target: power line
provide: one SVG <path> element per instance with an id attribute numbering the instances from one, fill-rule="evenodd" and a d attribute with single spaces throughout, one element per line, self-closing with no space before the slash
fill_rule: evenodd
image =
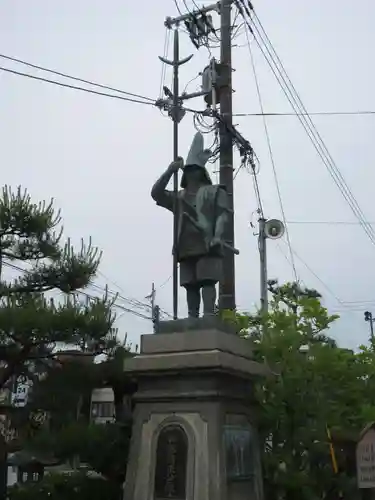
<path id="1" fill-rule="evenodd" d="M 375 111 L 365 110 L 367 111 L 334 111 L 320 112 L 298 113 L 281 112 L 259 113 L 236 113 L 232 115 L 238 117 L 260 117 L 264 116 L 269 117 L 281 117 L 294 116 L 292 117 L 301 116 L 334 116 L 341 115 L 339 116 L 352 115 L 375 115 Z"/>
<path id="2" fill-rule="evenodd" d="M 263 115 L 263 121 L 264 129 L 268 147 L 269 155 L 271 163 L 278 196 L 279 203 L 284 224 L 286 237 L 289 249 L 290 258 L 293 271 L 296 281 L 298 281 L 298 277 L 294 259 L 293 251 L 292 250 L 290 236 L 286 219 L 283 201 L 282 199 L 281 192 L 272 148 L 271 143 L 267 122 Z M 251 48 L 248 32 L 249 31 L 245 30 L 246 34 L 247 42 L 250 55 L 251 63 L 258 96 L 259 106 L 262 113 L 263 113 L 263 102 L 262 98 L 253 55 Z"/>
<path id="3" fill-rule="evenodd" d="M 364 304 L 368 303 L 365 301 L 356 301 L 350 302 L 341 300 L 332 289 L 300 256 L 293 250 L 294 255 L 319 282 L 325 289 L 337 302 L 343 309 L 336 311 L 339 313 L 350 313 L 354 314 L 359 311 L 363 311 L 363 308 L 368 307 Z M 277 247 L 289 264 L 291 263 L 287 256 L 283 251 L 280 244 L 277 241 Z M 304 284 L 304 279 L 300 281 Z M 360 308 L 361 303 L 364 307 Z M 359 309 L 353 309 L 357 306 Z M 369 304 L 372 301 L 368 301 Z"/>
<path id="4" fill-rule="evenodd" d="M 288 253 L 285 253 L 282 248 L 280 243 L 277 240 L 276 242 L 276 246 L 289 265 L 291 265 L 291 261 L 289 256 L 288 258 Z M 305 285 L 305 284 L 304 280 L 300 278 L 300 280 L 299 280 L 301 284 Z"/>
<path id="5" fill-rule="evenodd" d="M 169 276 L 169 277 L 156 288 L 156 290 L 160 290 L 162 288 L 172 279 L 172 275 Z"/>
<path id="6" fill-rule="evenodd" d="M 185 8 L 190 15 L 191 13 L 191 12 L 187 4 L 186 0 L 183 0 L 183 1 Z"/>
<path id="7" fill-rule="evenodd" d="M 357 226 L 362 224 L 358 221 L 288 221 L 288 224 L 305 225 L 311 224 L 316 225 L 343 225 L 347 226 L 352 225 Z M 371 226 L 375 226 L 375 222 L 371 222 L 367 221 L 366 223 Z"/>
<path id="8" fill-rule="evenodd" d="M 135 308 L 142 309 L 150 313 L 152 312 L 152 308 L 150 304 L 140 301 L 140 300 L 124 296 L 116 292 L 111 291 L 96 284 L 92 283 L 90 286 L 96 290 L 102 293 L 106 292 L 113 296 L 120 298 L 121 300 Z M 160 308 L 160 312 L 167 317 L 172 317 L 172 315 L 166 311 Z M 148 319 L 152 319 L 149 316 Z M 134 311 L 134 309 L 131 310 Z"/>
<path id="9" fill-rule="evenodd" d="M 111 290 L 107 287 L 102 287 L 94 283 L 90 283 L 89 286 L 96 291 L 100 291 L 102 293 L 106 293 L 114 297 L 118 298 L 134 307 L 139 308 L 146 310 L 151 310 L 151 306 L 148 304 L 137 299 L 127 297 L 117 292 Z M 143 317 L 147 319 L 153 319 L 150 317 L 146 316 L 139 313 L 133 309 L 127 308 L 117 303 L 113 303 L 115 307 L 119 307 L 123 310 L 139 316 Z M 26 274 L 28 270 L 9 262 L 5 261 L 3 264 L 13 269 Z M 122 291 L 125 292 L 118 284 L 99 271 L 98 274 L 100 274 L 109 281 Z M 160 308 L 160 312 L 164 315 L 168 317 L 172 317 L 170 313 L 161 309 Z M 96 298 L 91 296 L 85 292 L 84 294 L 92 298 Z M 160 286 L 164 286 L 170 278 L 169 279 Z M 84 293 L 79 291 L 78 293 Z"/>
<path id="10" fill-rule="evenodd" d="M 365 217 L 358 203 L 340 171 L 329 152 L 322 138 L 317 130 L 300 98 L 271 42 L 253 8 L 250 1 L 248 9 L 245 4 L 245 0 L 236 0 L 246 24 L 280 86 L 305 130 L 313 145 L 338 188 L 354 214 L 360 222 L 363 229 L 373 244 L 375 244 L 375 233 L 372 227 L 367 224 Z M 259 28 L 253 21 L 254 18 L 258 22 Z M 247 19 L 243 9 L 245 9 L 248 19 Z M 252 14 L 248 11 L 250 7 Z M 242 6 L 238 3 L 241 2 Z"/>
<path id="11" fill-rule="evenodd" d="M 368 304 L 375 303 L 375 300 L 359 300 L 355 301 L 345 301 L 344 303 L 349 305 L 364 304 Z"/>
<path id="12" fill-rule="evenodd" d="M 164 43 L 163 58 L 164 60 L 168 58 L 169 45 L 170 41 L 170 35 L 171 31 L 166 26 L 165 31 L 165 38 Z M 160 85 L 159 98 L 161 99 L 163 96 L 163 87 L 165 84 L 166 73 L 167 65 L 163 60 L 162 63 L 161 74 Z"/>
<path id="13" fill-rule="evenodd" d="M 89 84 L 89 85 L 104 89 L 109 90 L 132 97 L 138 98 L 154 102 L 154 100 L 150 98 L 137 94 L 128 92 L 117 88 L 97 83 L 90 80 L 84 79 L 77 77 L 55 70 L 38 65 L 29 62 L 13 57 L 2 54 L 0 54 L 0 57 L 23 65 L 59 76 L 83 83 Z"/>
<path id="14" fill-rule="evenodd" d="M 327 284 L 320 277 L 307 263 L 303 258 L 301 258 L 293 249 L 293 252 L 295 256 L 306 268 L 321 284 L 336 300 L 339 304 L 343 305 L 343 302 Z"/>
<path id="15" fill-rule="evenodd" d="M 330 286 L 328 286 L 324 280 L 312 269 L 302 257 L 299 256 L 295 250 L 293 250 L 293 254 L 319 282 L 334 299 L 341 305 L 345 307 L 346 302 L 345 302 L 337 296 Z M 283 252 L 279 243 L 278 245 L 277 245 L 281 253 L 286 257 L 283 253 Z"/>
<path id="16" fill-rule="evenodd" d="M 284 93 L 292 106 L 295 112 L 305 113 L 305 116 L 300 114 L 298 117 L 314 146 L 335 183 L 359 221 L 371 241 L 375 244 L 375 235 L 373 228 L 369 228 L 366 223 L 364 215 L 358 203 L 345 180 L 341 172 L 335 163 L 318 131 L 307 112 L 307 111 L 299 96 L 271 42 L 260 21 L 250 4 L 253 14 L 259 25 L 260 29 L 253 23 L 253 26 L 271 59 L 268 59 L 259 41 L 253 32 L 254 38 L 280 84 Z M 279 75 L 285 86 L 282 85 L 273 68 L 271 62 L 273 63 Z M 263 34 L 259 31 L 262 30 Z"/>
<path id="17" fill-rule="evenodd" d="M 307 263 L 302 257 L 300 257 L 294 249 L 293 251 L 294 255 L 319 282 L 334 299 L 343 307 L 348 307 L 351 303 L 355 304 L 357 302 L 350 302 L 344 301 L 338 297 L 336 293 L 332 289 Z M 291 264 L 290 260 L 287 257 L 284 253 L 279 242 L 275 242 L 277 243 L 277 247 L 289 264 Z M 350 309 L 344 309 L 345 311 L 350 312 Z"/>
<path id="18" fill-rule="evenodd" d="M 115 291 L 110 290 L 107 288 L 94 283 L 90 283 L 89 288 L 90 286 L 92 290 L 99 291 L 102 293 L 106 293 L 114 297 L 119 298 L 124 302 L 138 308 L 145 309 L 149 309 L 150 306 L 146 303 L 144 303 L 136 299 L 124 296 L 119 293 Z"/>
<path id="19" fill-rule="evenodd" d="M 202 12 L 200 7 L 197 4 L 195 0 L 192 0 L 193 3 L 195 8 L 196 8 L 199 13 L 201 13 Z M 186 0 L 184 0 L 184 4 L 186 5 Z M 188 12 L 189 12 L 188 6 L 187 8 Z"/>
<path id="20" fill-rule="evenodd" d="M 181 16 L 182 16 L 182 12 L 177 2 L 177 0 L 174 0 L 174 3 L 176 7 L 178 12 L 180 15 Z"/>
<path id="21" fill-rule="evenodd" d="M 143 101 L 122 96 L 110 94 L 89 89 L 52 80 L 21 72 L 7 68 L 1 67 L 0 66 L 0 70 L 6 72 L 16 75 L 21 76 L 51 84 L 57 85 L 58 86 L 81 91 L 96 95 L 98 95 L 112 98 L 130 102 L 143 104 L 148 105 L 155 106 L 154 102 L 148 101 Z M 148 98 L 142 98 L 145 99 L 150 99 Z"/>
<path id="22" fill-rule="evenodd" d="M 152 320 L 151 316 L 148 316 L 133 309 L 128 308 L 121 304 L 114 302 L 113 306 L 118 308 L 124 311 L 147 320 Z M 24 273 L 28 271 L 10 262 L 5 261 L 3 264 L 4 265 L 18 271 Z M 76 292 L 78 293 L 92 299 L 97 299 L 98 297 L 91 295 L 86 292 L 80 290 Z M 101 292 L 106 291 L 105 289 L 101 289 L 98 285 L 93 284 L 91 285 L 94 289 L 96 288 L 100 290 Z M 116 295 L 116 293 L 109 290 L 107 290 L 111 295 Z"/>
<path id="23" fill-rule="evenodd" d="M 27 77 L 27 78 L 67 88 L 74 90 L 77 90 L 89 93 L 95 95 L 103 96 L 121 100 L 129 102 L 137 103 L 154 106 L 156 105 L 156 102 L 152 99 L 148 97 L 140 96 L 144 101 L 136 99 L 129 98 L 122 96 L 101 92 L 86 88 L 52 80 L 21 72 L 14 70 L 8 68 L 0 67 L 0 71 L 7 72 L 19 76 Z M 207 111 L 202 111 L 185 107 L 182 107 L 183 110 L 196 114 L 205 114 Z M 116 91 L 128 95 L 136 95 L 138 94 L 133 94 L 113 88 Z M 112 88 L 91 82 L 93 83 L 90 84 L 106 88 Z M 78 80 L 83 81 L 82 78 Z"/>
<path id="24" fill-rule="evenodd" d="M 149 304 L 142 302 L 137 299 L 127 297 L 118 293 L 119 292 L 111 292 L 109 293 L 115 294 L 124 300 L 137 306 L 149 308 Z M 116 282 L 110 278 L 100 271 L 98 271 L 98 275 L 99 274 L 103 277 L 110 282 L 121 291 L 125 293 L 124 289 Z M 100 289 L 102 288 L 101 286 L 96 284 L 92 284 L 92 287 L 93 286 Z"/>
<path id="25" fill-rule="evenodd" d="M 254 167 L 253 170 L 253 175 L 252 173 L 253 179 L 253 185 L 255 194 L 257 201 L 258 207 L 258 211 L 261 218 L 263 219 L 265 218 L 264 213 L 262 201 L 261 199 L 259 185 L 257 175 L 257 174 Z"/>
<path id="26" fill-rule="evenodd" d="M 144 314 L 124 306 L 115 302 L 114 301 L 113 306 L 119 309 L 134 315 L 143 318 L 141 319 L 151 320 L 151 317 L 147 316 Z M 94 299 L 98 297 L 93 296 L 82 290 L 79 290 L 76 292 L 87 297 L 87 298 Z"/>

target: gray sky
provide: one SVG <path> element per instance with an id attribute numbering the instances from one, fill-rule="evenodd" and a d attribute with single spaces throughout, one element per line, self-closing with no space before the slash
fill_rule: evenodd
<path id="1" fill-rule="evenodd" d="M 25 186 L 35 200 L 54 197 L 62 212 L 66 234 L 76 242 L 91 235 L 104 254 L 98 283 L 126 296 L 142 300 L 150 292 L 152 280 L 158 288 L 171 274 L 172 216 L 155 206 L 149 195 L 151 184 L 172 159 L 172 123 L 155 108 L 66 89 L 1 72 L 0 126 L 3 171 L 2 184 Z M 173 0 L 148 1 L 141 9 L 138 2 L 88 0 L 57 2 L 46 0 L 21 1 L 5 0 L 1 3 L 0 44 L 2 53 L 73 75 L 154 98 L 159 96 L 161 65 L 157 55 L 162 55 L 165 34 L 164 19 L 177 13 Z M 288 0 L 282 2 L 253 2 L 258 14 L 308 111 L 342 111 L 375 110 L 375 74 L 370 67 L 370 47 L 375 46 L 375 33 L 372 28 L 375 11 L 375 2 L 368 0 L 338 0 L 307 2 Z M 363 320 L 363 311 L 375 306 L 373 291 L 375 248 L 358 225 L 289 224 L 292 248 L 342 302 L 373 300 L 373 304 L 360 304 L 359 311 L 344 311 L 332 334 L 344 345 L 354 346 L 367 340 L 368 326 Z M 289 221 L 356 221 L 297 119 L 293 117 L 270 117 L 268 123 L 286 216 Z M 312 118 L 369 221 L 375 221 L 375 209 L 371 203 L 375 179 L 373 169 L 373 138 L 375 130 L 375 116 L 323 116 Z M 257 243 L 248 223 L 256 206 L 251 177 L 245 172 L 240 172 L 235 182 L 236 228 L 236 246 L 242 251 L 236 261 L 237 277 L 237 303 L 240 310 L 249 310 L 258 302 L 259 290 Z M 261 117 L 236 118 L 243 135 L 250 140 L 261 162 L 259 180 L 266 217 L 281 218 L 281 214 Z M 234 112 L 259 112 L 259 106 L 247 46 L 234 48 Z M 290 112 L 290 107 L 255 44 L 255 60 L 266 112 Z M 269 243 L 269 275 L 282 281 L 293 279 L 292 268 L 283 255 L 288 251 L 285 240 Z M 181 35 L 181 56 L 194 53 L 194 59 L 180 71 L 183 85 L 204 69 L 209 57 L 207 50 L 196 51 L 185 35 Z M 137 344 L 140 333 L 151 333 L 151 323 L 125 313 L 118 321 L 119 329 Z M 344 309 L 297 257 L 297 272 L 304 283 L 320 290 L 331 312 Z M 185 156 L 194 132 L 191 115 L 187 115 L 181 126 L 180 153 Z M 157 290 L 157 301 L 164 310 L 171 311 L 172 280 Z M 1 66 L 50 78 L 60 79 L 4 60 Z M 236 42 L 239 46 L 247 43 L 244 34 Z M 187 88 L 193 92 L 199 83 L 198 79 Z M 181 315 L 185 296 L 180 292 Z M 200 108 L 203 104 L 197 100 L 191 105 Z M 170 84 L 171 76 L 168 71 L 166 83 Z"/>

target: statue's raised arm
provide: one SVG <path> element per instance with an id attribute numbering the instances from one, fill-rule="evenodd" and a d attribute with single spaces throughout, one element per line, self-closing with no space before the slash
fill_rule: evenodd
<path id="1" fill-rule="evenodd" d="M 154 184 L 151 191 L 151 195 L 154 201 L 160 206 L 168 210 L 173 212 L 173 205 L 174 195 L 173 191 L 167 190 L 167 186 L 174 173 L 183 168 L 183 159 L 179 157 L 174 161 L 170 164 L 166 170 Z"/>

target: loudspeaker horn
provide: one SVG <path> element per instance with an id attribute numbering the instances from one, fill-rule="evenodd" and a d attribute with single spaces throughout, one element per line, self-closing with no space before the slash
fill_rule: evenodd
<path id="1" fill-rule="evenodd" d="M 265 222 L 265 229 L 264 227 L 266 237 L 270 239 L 278 239 L 282 237 L 285 231 L 285 227 L 281 220 L 275 219 L 270 219 Z"/>

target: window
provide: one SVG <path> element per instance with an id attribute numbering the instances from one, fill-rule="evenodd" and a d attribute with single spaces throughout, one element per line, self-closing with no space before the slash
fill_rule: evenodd
<path id="1" fill-rule="evenodd" d="M 19 467 L 18 474 L 18 482 L 22 483 L 22 484 L 41 481 L 44 475 L 43 466 L 31 464 L 27 466 Z"/>
<path id="2" fill-rule="evenodd" d="M 112 418 L 114 415 L 115 411 L 113 402 L 93 402 L 91 406 L 91 414 L 92 418 Z"/>

